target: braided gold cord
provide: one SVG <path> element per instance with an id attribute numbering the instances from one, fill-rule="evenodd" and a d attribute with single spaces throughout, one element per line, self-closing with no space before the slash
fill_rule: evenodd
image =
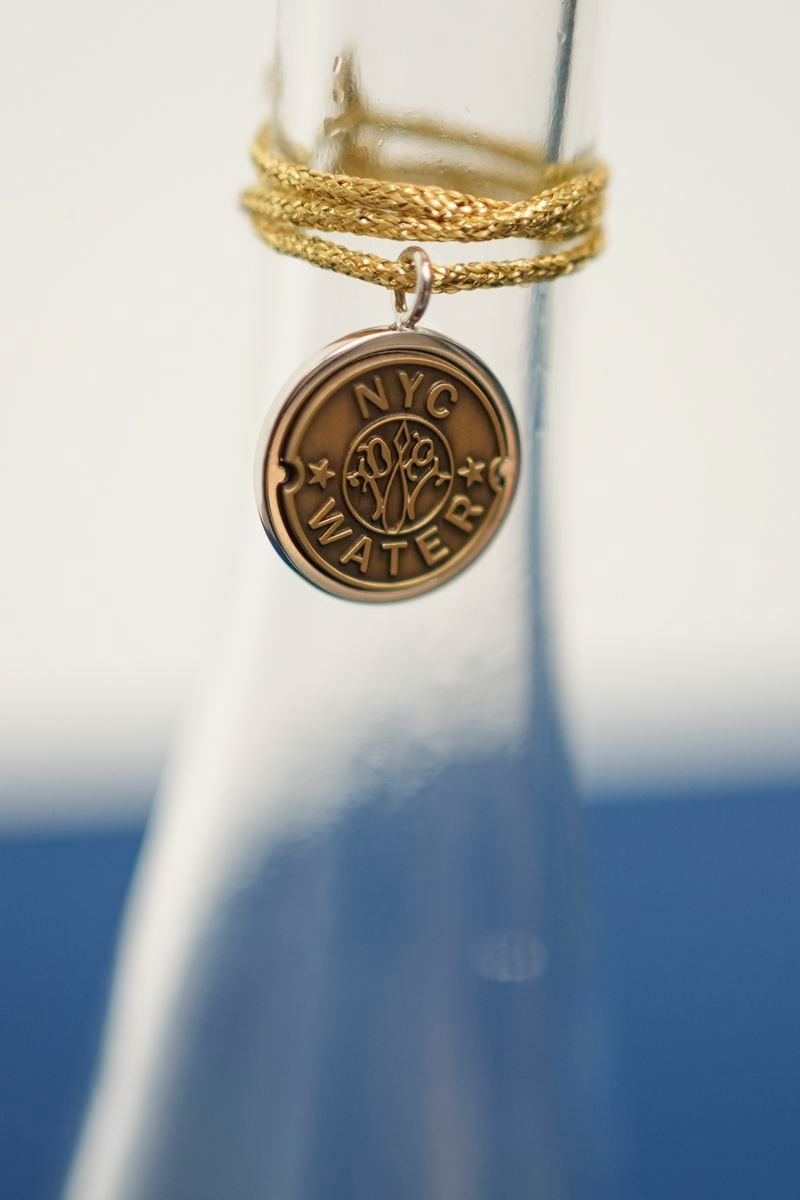
<path id="1" fill-rule="evenodd" d="M 361 235 L 403 241 L 478 243 L 514 237 L 567 244 L 547 254 L 492 262 L 480 261 L 433 265 L 433 291 L 450 292 L 547 281 L 571 273 L 600 252 L 604 240 L 600 223 L 607 169 L 596 161 L 574 164 L 547 164 L 538 150 L 495 139 L 483 139 L 479 148 L 514 164 L 517 190 L 522 167 L 524 179 L 539 189 L 518 199 L 506 200 L 431 185 L 324 172 L 283 158 L 273 151 L 268 125 L 260 132 L 251 152 L 260 177 L 241 197 L 261 238 L 276 250 L 322 267 L 392 289 L 413 290 L 414 267 L 307 234 L 304 230 Z M 444 131 L 430 122 L 418 120 L 415 124 L 393 122 L 394 132 L 465 143 L 468 135 Z M 381 124 L 385 130 L 392 122 L 384 117 Z"/>

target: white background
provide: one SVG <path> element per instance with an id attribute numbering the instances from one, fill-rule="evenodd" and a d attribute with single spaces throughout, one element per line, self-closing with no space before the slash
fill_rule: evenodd
<path id="1" fill-rule="evenodd" d="M 263 75 L 273 34 L 270 5 L 249 0 L 225 7 L 182 0 L 133 6 L 31 0 L 0 15 L 0 70 L 2 155 L 0 297 L 2 380 L 0 507 L 0 820 L 115 818 L 144 803 L 179 713 L 196 687 L 225 615 L 239 504 L 249 501 L 251 445 L 242 401 L 270 341 L 258 324 L 266 252 L 255 243 L 235 199 L 249 175 L 246 144 L 264 109 Z M 800 170 L 797 156 L 799 7 L 783 1 L 647 4 L 618 0 L 606 13 L 601 80 L 601 149 L 614 166 L 609 251 L 601 262 L 569 283 L 573 346 L 570 410 L 553 414 L 553 455 L 560 478 L 558 597 L 559 644 L 568 730 L 583 778 L 590 786 L 641 786 L 645 779 L 790 772 L 800 767 L 800 565 L 797 544 L 800 372 L 797 349 Z"/>

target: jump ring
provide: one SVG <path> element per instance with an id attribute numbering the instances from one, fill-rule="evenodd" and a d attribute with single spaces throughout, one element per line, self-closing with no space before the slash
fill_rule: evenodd
<path id="1" fill-rule="evenodd" d="M 415 278 L 410 307 L 406 304 L 406 290 L 401 286 L 394 288 L 394 311 L 397 318 L 396 328 L 413 328 L 420 321 L 426 310 L 431 295 L 433 283 L 433 274 L 431 261 L 425 250 L 418 246 L 409 246 L 402 251 L 397 261 L 401 263 L 412 263 L 415 270 Z"/>

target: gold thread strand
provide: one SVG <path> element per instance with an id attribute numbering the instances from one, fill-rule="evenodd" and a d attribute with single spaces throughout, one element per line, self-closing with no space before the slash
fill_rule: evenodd
<path id="1" fill-rule="evenodd" d="M 414 288 L 414 271 L 406 265 L 308 234 L 303 230 L 360 235 L 400 241 L 479 243 L 500 239 L 517 238 L 562 243 L 558 250 L 526 257 L 492 262 L 478 261 L 433 265 L 433 290 L 447 292 L 547 281 L 573 272 L 600 252 L 603 242 L 601 218 L 608 171 L 596 160 L 567 164 L 546 164 L 539 150 L 492 138 L 477 140 L 460 131 L 450 131 L 449 141 L 469 144 L 470 150 L 483 149 L 514 164 L 519 191 L 520 175 L 536 189 L 511 200 L 481 196 L 452 188 L 317 170 L 279 156 L 272 147 L 269 126 L 262 128 L 253 147 L 252 156 L 260 175 L 256 184 L 246 190 L 241 201 L 251 215 L 256 232 L 274 249 L 318 266 L 396 290 Z M 427 120 L 400 123 L 383 116 L 378 127 L 413 136 L 448 140 L 447 131 Z M 356 152 L 350 144 L 351 157 L 369 163 L 369 156 L 356 139 Z M 379 120 L 361 112 L 358 130 Z"/>

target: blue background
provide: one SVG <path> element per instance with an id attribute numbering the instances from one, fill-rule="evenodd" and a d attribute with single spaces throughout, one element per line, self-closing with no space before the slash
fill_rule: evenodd
<path id="1" fill-rule="evenodd" d="M 604 955 L 638 1195 L 647 1200 L 796 1198 L 800 1179 L 800 782 L 781 785 L 597 799 L 614 802 L 589 805 L 586 816 L 597 904 L 602 919 Z M 91 1080 L 123 904 L 142 840 L 141 827 L 124 829 L 30 834 L 0 838 L 0 1194 L 10 1200 L 53 1200 L 58 1194 Z"/>

